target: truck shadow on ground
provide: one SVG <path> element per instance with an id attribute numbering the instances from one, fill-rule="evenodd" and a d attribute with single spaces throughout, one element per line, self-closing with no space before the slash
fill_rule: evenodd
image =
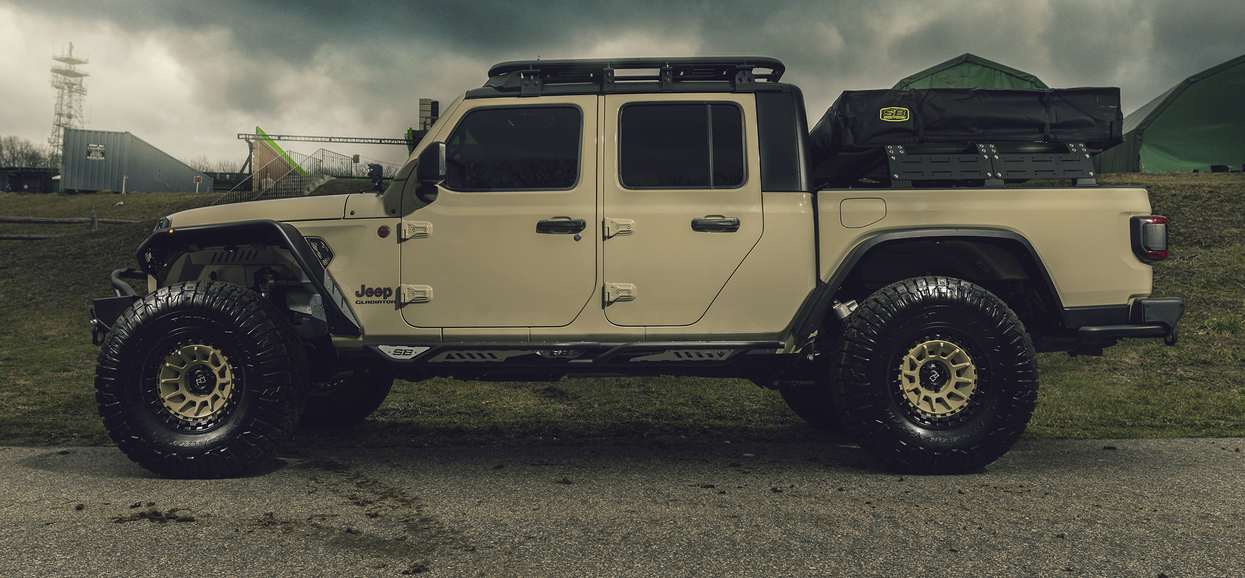
<path id="1" fill-rule="evenodd" d="M 461 420 L 425 420 L 387 414 L 383 407 L 375 416 L 360 424 L 344 428 L 298 429 L 283 447 L 405 447 L 416 448 L 498 446 L 560 447 L 565 446 L 655 446 L 708 445 L 750 443 L 793 443 L 852 444 L 849 436 L 840 431 L 818 429 L 795 419 L 774 423 L 764 421 L 732 418 L 691 425 L 642 416 L 618 416 L 608 420 L 590 418 L 581 420 L 559 414 L 556 420 L 546 420 L 537 415 L 529 418 L 493 420 L 472 415 Z"/>
<path id="2" fill-rule="evenodd" d="M 793 468 L 811 464 L 820 469 L 880 476 L 901 475 L 866 453 L 843 432 L 818 429 L 802 423 L 774 425 L 745 424 L 716 427 L 684 428 L 657 426 L 643 420 L 619 420 L 608 425 L 563 422 L 556 425 L 538 421 L 491 424 L 474 421 L 469 425 L 445 424 L 419 424 L 408 420 L 370 419 L 361 424 L 341 429 L 297 430 L 271 458 L 232 478 L 261 478 L 321 455 L 339 455 L 347 449 L 353 461 L 365 466 L 367 462 L 418 461 L 435 455 L 438 460 L 471 462 L 489 455 L 516 453 L 537 459 L 542 455 L 556 456 L 580 450 L 596 454 L 616 454 L 618 460 L 644 462 L 655 456 L 683 456 L 695 459 L 737 461 L 740 456 L 767 455 L 769 463 Z M 19 461 L 22 466 L 38 470 L 108 479 L 162 479 L 131 461 L 118 450 L 89 451 L 82 448 L 51 449 Z M 991 466 L 966 475 L 989 473 Z"/>
<path id="3" fill-rule="evenodd" d="M 147 479 L 154 480 L 167 479 L 144 468 L 126 457 L 121 451 L 114 448 L 54 448 L 20 460 L 16 463 L 23 467 L 47 472 L 103 479 Z M 285 468 L 289 465 L 287 461 L 277 456 L 263 462 L 252 468 L 232 477 L 237 479 L 252 478 L 260 478 Z"/>

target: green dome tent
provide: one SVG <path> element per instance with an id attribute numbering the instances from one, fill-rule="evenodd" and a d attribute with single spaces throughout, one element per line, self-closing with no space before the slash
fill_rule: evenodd
<path id="1" fill-rule="evenodd" d="M 956 88 L 1010 88 L 1043 89 L 1050 88 L 1036 76 L 989 60 L 969 53 L 965 54 L 909 76 L 899 81 L 893 88 L 898 89 Z"/>
<path id="2" fill-rule="evenodd" d="M 1245 109 L 1240 105 L 1245 97 L 1245 55 L 1189 77 L 1124 118 L 1124 142 L 1099 154 L 1095 160 L 1098 172 L 1145 172 L 1210 171 L 1213 165 L 1224 165 L 1239 171 L 1245 159 Z"/>

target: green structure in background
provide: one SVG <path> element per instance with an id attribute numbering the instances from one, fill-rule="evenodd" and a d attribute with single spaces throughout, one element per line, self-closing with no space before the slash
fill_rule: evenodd
<path id="1" fill-rule="evenodd" d="M 1036 76 L 969 53 L 965 54 L 909 76 L 899 81 L 893 89 L 960 88 L 1014 88 L 1043 89 L 1050 88 Z"/>
<path id="2" fill-rule="evenodd" d="M 1163 172 L 1212 171 L 1212 166 L 1221 165 L 1240 171 L 1245 160 L 1245 82 L 1245 55 L 1189 77 L 1124 118 L 1124 142 L 1098 155 L 1095 162 L 1098 172 Z"/>
<path id="3" fill-rule="evenodd" d="M 279 157 L 301 176 L 307 176 L 307 172 L 299 164 L 292 160 L 283 148 L 273 140 L 267 137 L 266 133 L 258 126 L 256 126 L 256 133 L 262 137 L 260 140 L 269 146 L 273 151 Z"/>

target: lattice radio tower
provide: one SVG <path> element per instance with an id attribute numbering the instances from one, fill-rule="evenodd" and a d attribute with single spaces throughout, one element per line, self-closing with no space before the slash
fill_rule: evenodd
<path id="1" fill-rule="evenodd" d="M 73 44 L 69 43 L 69 52 L 52 58 L 62 65 L 54 65 L 52 69 L 51 86 L 57 90 L 57 94 L 52 131 L 48 141 L 50 151 L 54 156 L 62 153 L 64 128 L 83 128 L 83 100 L 87 92 L 82 79 L 89 75 L 75 66 L 87 64 L 88 60 L 73 57 Z"/>

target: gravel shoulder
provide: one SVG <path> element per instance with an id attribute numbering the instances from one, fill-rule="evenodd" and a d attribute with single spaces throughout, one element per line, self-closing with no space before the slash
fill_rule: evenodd
<path id="1" fill-rule="evenodd" d="M 1245 439 L 1024 441 L 986 470 L 966 476 L 903 477 L 881 470 L 855 446 L 792 444 L 638 447 L 558 447 L 288 451 L 250 476 L 225 480 L 164 480 L 132 464 L 115 448 L 0 448 L 0 576 L 165 576 L 192 572 L 197 576 L 749 576 L 1241 576 L 1245 570 Z"/>

